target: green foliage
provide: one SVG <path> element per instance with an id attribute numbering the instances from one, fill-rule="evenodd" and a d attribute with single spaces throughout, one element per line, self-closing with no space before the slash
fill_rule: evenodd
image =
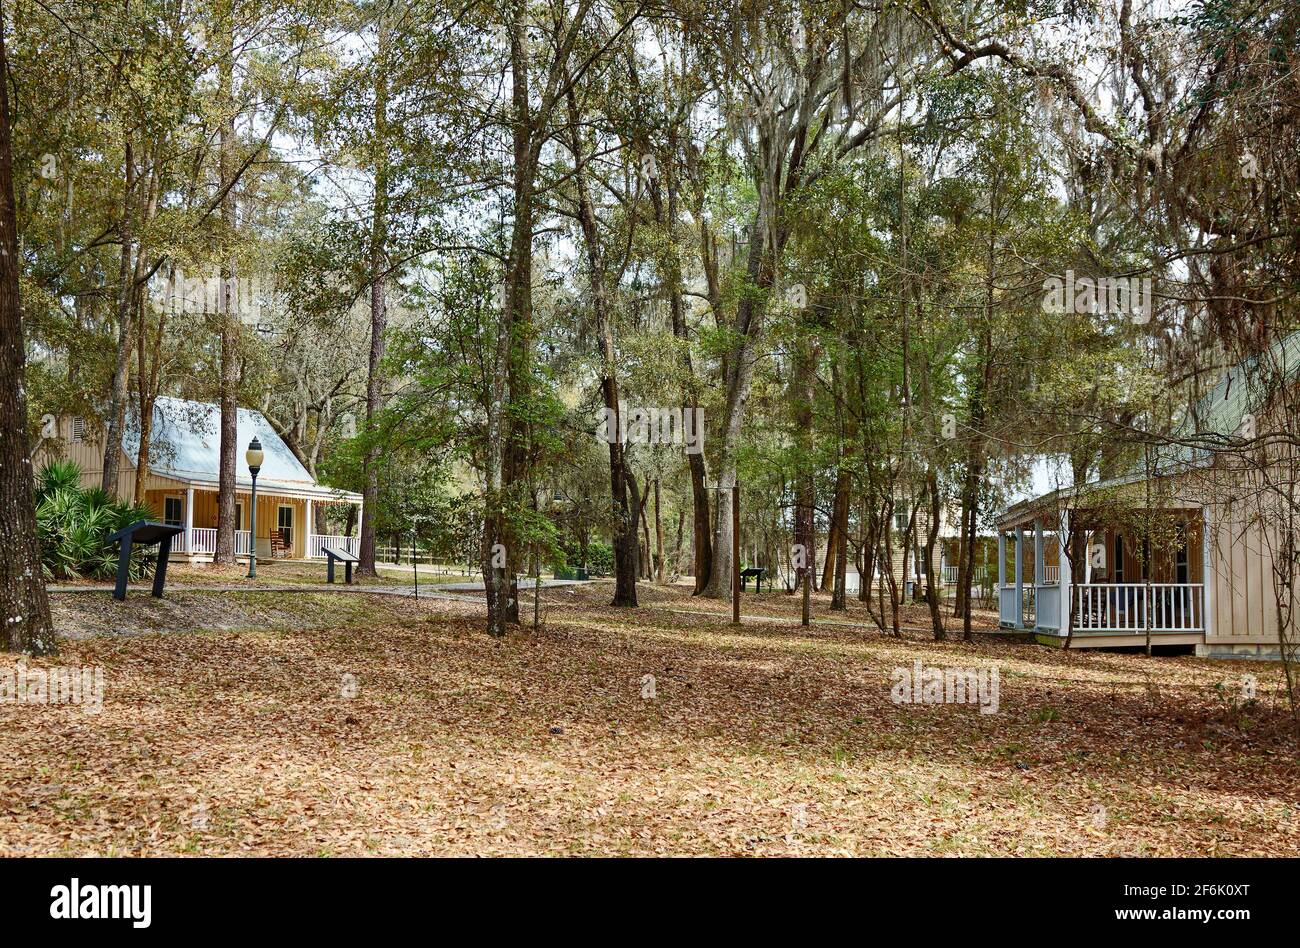
<path id="1" fill-rule="evenodd" d="M 556 570 L 575 569 L 585 567 L 591 575 L 609 576 L 614 573 L 614 558 L 612 546 L 598 540 L 591 540 L 587 546 L 585 558 L 578 542 L 569 537 L 558 547 L 553 563 Z"/>
<path id="2" fill-rule="evenodd" d="M 38 536 L 41 548 L 42 569 L 47 578 L 65 578 L 77 576 L 108 578 L 115 575 L 118 561 L 117 545 L 106 540 L 111 534 L 141 520 L 151 519 L 153 515 L 149 508 L 115 500 L 99 487 L 83 488 L 78 485 L 82 470 L 72 461 L 55 461 L 38 474 L 35 499 Z M 152 566 L 143 549 L 133 551 L 130 571 L 132 580 L 150 574 Z"/>

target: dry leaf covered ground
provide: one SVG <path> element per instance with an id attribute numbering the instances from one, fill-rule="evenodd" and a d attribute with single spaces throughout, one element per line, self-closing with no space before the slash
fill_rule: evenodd
<path id="1" fill-rule="evenodd" d="M 481 632 L 481 607 L 473 601 L 354 594 L 173 592 L 162 604 L 135 593 L 123 607 L 94 592 L 56 595 L 59 625 L 75 633 L 58 658 L 26 666 L 102 666 L 106 689 L 100 714 L 72 705 L 0 704 L 0 854 L 774 854 L 970 854 L 1191 855 L 1300 854 L 1300 777 L 1295 744 L 1275 706 L 1277 666 L 1142 655 L 1061 652 L 989 636 L 972 645 L 883 636 L 868 625 L 798 627 L 790 598 L 751 603 L 771 617 L 736 629 L 679 589 L 647 589 L 637 612 L 608 609 L 609 585 L 549 590 L 543 599 L 544 628 L 493 641 Z M 894 704 L 890 697 L 892 671 L 924 665 L 999 670 L 999 713 L 982 715 L 975 706 Z M 1256 678 L 1256 700 L 1241 702 L 1245 675 Z"/>

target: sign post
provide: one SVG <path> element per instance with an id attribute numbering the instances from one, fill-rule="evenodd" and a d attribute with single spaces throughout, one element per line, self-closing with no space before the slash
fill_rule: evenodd
<path id="1" fill-rule="evenodd" d="M 147 546 L 157 544 L 159 548 L 152 589 L 152 595 L 159 598 L 163 596 L 166 572 L 173 537 L 184 531 L 183 527 L 147 521 L 140 521 L 114 533 L 107 540 L 120 543 L 118 567 L 113 595 L 117 601 L 125 601 L 130 569 L 130 562 L 133 545 Z"/>

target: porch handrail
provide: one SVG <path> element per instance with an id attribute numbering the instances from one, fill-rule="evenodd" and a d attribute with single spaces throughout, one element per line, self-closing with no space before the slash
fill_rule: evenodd
<path id="1" fill-rule="evenodd" d="M 177 537 L 172 550 L 192 554 L 215 554 L 217 535 L 217 528 L 192 527 Z M 247 555 L 249 551 L 250 531 L 244 530 L 235 530 L 235 555 Z"/>
<path id="2" fill-rule="evenodd" d="M 325 558 L 324 550 L 326 546 L 345 550 L 353 555 L 359 555 L 359 538 L 353 536 L 314 534 L 308 534 L 307 539 L 307 558 Z"/>
<path id="3" fill-rule="evenodd" d="M 1090 631 L 1144 633 L 1150 617 L 1151 631 L 1158 633 L 1204 631 L 1204 583 L 1098 583 L 1076 585 L 1074 589 L 1076 618 L 1075 631 Z"/>
<path id="4" fill-rule="evenodd" d="M 959 567 L 954 565 L 948 565 L 943 567 L 943 582 L 947 585 L 953 585 L 957 583 Z M 982 583 L 986 569 L 981 565 L 976 567 L 973 572 L 972 581 L 973 585 L 978 585 Z"/>

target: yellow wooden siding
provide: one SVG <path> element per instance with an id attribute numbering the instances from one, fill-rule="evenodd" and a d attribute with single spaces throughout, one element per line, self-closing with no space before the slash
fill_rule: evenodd
<path id="1" fill-rule="evenodd" d="M 93 432 L 87 427 L 83 441 L 73 441 L 73 426 L 71 416 L 62 416 L 57 423 L 57 435 L 60 440 L 55 447 L 43 442 L 33 454 L 33 469 L 37 473 L 52 462 L 59 460 L 67 460 L 76 463 L 81 469 L 80 485 L 84 487 L 99 487 L 102 481 L 103 465 L 103 434 Z M 134 459 L 129 459 L 119 448 L 118 496 L 128 498 L 133 496 L 135 484 Z"/>
<path id="2" fill-rule="evenodd" d="M 289 498 L 258 490 L 256 538 L 268 540 L 278 524 L 278 512 L 280 505 L 293 508 L 292 539 L 292 557 L 301 558 L 306 554 L 305 518 L 307 502 L 303 499 Z M 194 488 L 194 510 L 192 526 L 196 528 L 216 528 L 218 516 L 217 491 Z M 172 481 L 169 486 L 147 492 L 148 501 L 161 518 L 163 507 L 163 497 L 176 496 L 184 500 L 186 493 L 185 485 Z M 240 504 L 238 530 L 247 530 L 251 506 L 251 493 L 240 490 L 236 492 L 236 503 Z"/>

